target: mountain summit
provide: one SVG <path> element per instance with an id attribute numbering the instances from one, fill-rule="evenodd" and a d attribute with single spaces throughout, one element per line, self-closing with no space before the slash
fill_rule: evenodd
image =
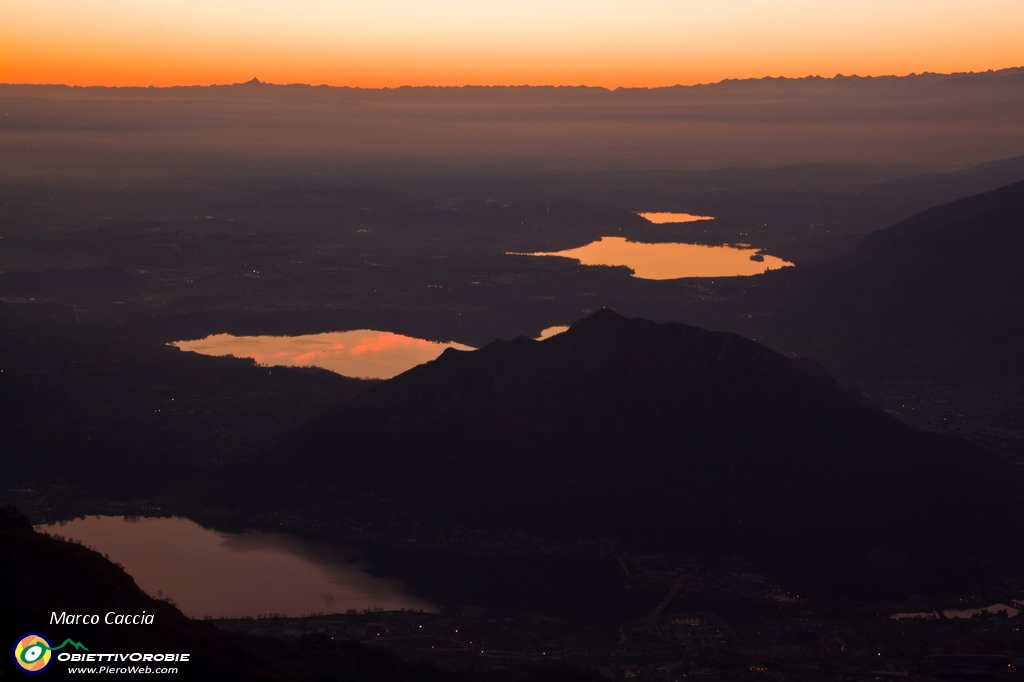
<path id="1" fill-rule="evenodd" d="M 344 497 L 388 499 L 403 512 L 437 524 L 568 537 L 610 537 L 638 548 L 743 552 L 791 565 L 796 556 L 804 566 L 828 566 L 833 576 L 861 565 L 868 553 L 884 550 L 925 581 L 956 568 L 957 558 L 929 564 L 953 542 L 980 548 L 1002 527 L 1003 471 L 994 459 L 963 444 L 913 431 L 839 387 L 822 369 L 798 363 L 737 335 L 623 317 L 605 309 L 574 324 L 567 332 L 540 342 L 524 338 L 495 342 L 478 351 L 448 351 L 435 360 L 378 385 L 293 438 L 279 452 L 279 464 L 295 484 L 293 503 Z"/>

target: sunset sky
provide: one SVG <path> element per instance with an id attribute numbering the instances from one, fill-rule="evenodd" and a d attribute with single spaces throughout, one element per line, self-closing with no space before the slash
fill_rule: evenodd
<path id="1" fill-rule="evenodd" d="M 714 0 L 519 0 L 499 3 L 482 0 L 381 0 L 358 2 L 343 0 L 3 0 L 0 4 L 0 82 L 93 85 L 174 85 L 234 83 L 256 77 L 268 82 L 387 87 L 404 85 L 525 84 L 648 86 L 712 82 L 728 78 L 849 74 L 870 75 L 989 70 L 1024 65 L 1024 3 L 1020 0 Z"/>

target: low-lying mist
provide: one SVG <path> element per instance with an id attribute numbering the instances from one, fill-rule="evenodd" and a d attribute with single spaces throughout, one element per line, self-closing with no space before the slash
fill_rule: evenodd
<path id="1" fill-rule="evenodd" d="M 1024 68 L 989 73 L 875 78 L 760 79 L 700 86 L 647 89 L 508 87 L 357 89 L 252 83 L 230 86 L 171 88 L 70 88 L 62 86 L 0 86 L 0 174 L 7 179 L 122 179 L 301 172 L 416 172 L 424 169 L 485 167 L 574 170 L 777 166 L 798 163 L 923 163 L 944 170 L 1024 152 Z"/>

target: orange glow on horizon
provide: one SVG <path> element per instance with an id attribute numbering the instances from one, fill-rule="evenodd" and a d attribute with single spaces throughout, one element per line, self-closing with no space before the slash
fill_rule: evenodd
<path id="1" fill-rule="evenodd" d="M 916 68 L 840 68 L 815 72 L 797 68 L 769 71 L 748 70 L 724 73 L 704 72 L 678 73 L 664 76 L 627 74 L 617 79 L 610 79 L 608 73 L 536 74 L 533 78 L 524 73 L 506 75 L 497 70 L 480 74 L 450 75 L 437 71 L 415 77 L 390 73 L 363 72 L 346 79 L 331 73 L 319 73 L 314 69 L 288 71 L 278 68 L 245 68 L 192 71 L 185 77 L 178 66 L 170 67 L 165 64 L 136 62 L 132 66 L 115 69 L 102 63 L 86 69 L 91 63 L 83 60 L 73 72 L 64 64 L 39 64 L 19 72 L 3 70 L 0 83 L 13 84 L 65 85 L 77 87 L 165 87 L 231 85 L 256 78 L 265 83 L 279 85 L 302 84 L 316 86 L 346 87 L 370 89 L 390 89 L 404 87 L 519 86 L 555 86 L 615 88 L 652 88 L 709 84 L 723 81 L 768 78 L 801 78 L 818 76 L 828 78 L 838 75 L 867 77 L 896 76 L 925 73 L 958 73 L 991 71 L 1024 66 L 1024 57 L 1014 62 L 966 64 L 960 62 L 947 64 L 937 63 Z"/>
<path id="2" fill-rule="evenodd" d="M 583 6 L 526 0 L 507 7 L 457 0 L 414 3 L 409 0 L 383 0 L 367 7 L 321 0 L 199 3 L 195 1 L 139 3 L 128 0 L 94 0 L 88 4 L 62 0 L 6 0 L 0 10 L 0 82 L 119 86 L 227 85 L 257 77 L 264 82 L 363 87 L 494 85 L 582 85 L 608 87 L 652 87 L 715 82 L 726 79 L 851 75 L 871 76 L 931 72 L 983 71 L 1024 65 L 1018 27 L 1024 24 L 1024 4 L 1014 0 L 980 0 L 970 5 L 949 0 L 909 0 L 899 3 L 814 3 L 805 0 L 780 0 L 769 7 L 754 0 L 680 3 L 663 0 L 639 0 L 631 5 L 598 0 Z"/>

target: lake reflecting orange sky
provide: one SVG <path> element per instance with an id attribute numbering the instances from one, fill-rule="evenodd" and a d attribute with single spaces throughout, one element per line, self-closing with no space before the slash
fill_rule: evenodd
<path id="1" fill-rule="evenodd" d="M 681 243 L 649 243 L 633 242 L 621 237 L 603 237 L 582 247 L 560 251 L 513 255 L 556 256 L 574 259 L 585 265 L 626 266 L 633 270 L 634 276 L 643 279 L 664 280 L 697 277 L 751 276 L 793 264 L 776 257 L 761 253 L 759 249 L 742 246 L 715 246 Z"/>
<path id="2" fill-rule="evenodd" d="M 256 77 L 268 82 L 387 87 L 406 85 L 484 85 L 549 84 L 643 87 L 712 82 L 728 78 L 849 74 L 869 75 L 988 70 L 1022 65 L 1021 28 L 1024 24 L 1024 3 L 1019 0 L 929 0 L 813 2 L 809 0 L 657 0 L 570 2 L 519 0 L 513 4 L 463 0 L 346 2 L 331 0 L 239 0 L 155 2 L 132 0 L 5 0 L 0 5 L 0 82 L 93 85 L 167 85 L 233 83 Z"/>
<path id="3" fill-rule="evenodd" d="M 665 212 L 641 212 L 637 214 L 654 224 L 666 224 L 677 223 L 694 222 L 710 220 L 714 220 L 713 216 L 703 216 L 685 213 Z"/>
<path id="4" fill-rule="evenodd" d="M 392 377 L 413 367 L 434 359 L 449 347 L 464 350 L 473 350 L 468 346 L 452 342 L 440 343 L 393 333 L 370 330 L 356 330 L 292 336 L 236 336 L 228 334 L 216 334 L 197 340 L 181 341 L 171 344 L 182 350 L 208 355 L 246 357 L 266 366 L 279 366 L 320 367 L 349 377 L 383 379 Z"/>

